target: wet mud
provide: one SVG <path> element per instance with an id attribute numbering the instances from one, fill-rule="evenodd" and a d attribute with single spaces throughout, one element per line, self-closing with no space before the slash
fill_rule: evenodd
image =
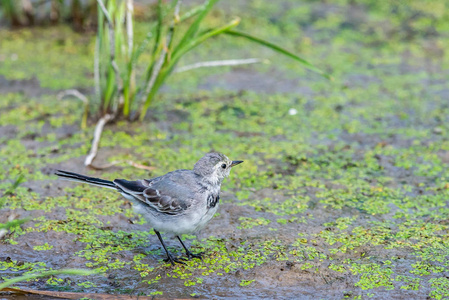
<path id="1" fill-rule="evenodd" d="M 81 130 L 76 116 L 82 113 L 78 103 L 56 101 L 55 96 L 60 90 L 41 88 L 38 79 L 10 80 L 0 76 L 0 95 L 8 104 L 0 107 L 0 118 L 15 114 L 18 118 L 0 124 L 0 165 L 5 171 L 1 178 L 0 192 L 6 205 L 0 209 L 0 224 L 11 218 L 28 220 L 0 240 L 0 276 L 4 279 L 35 271 L 69 268 L 99 269 L 102 274 L 85 277 L 56 276 L 21 283 L 16 286 L 37 289 L 139 295 L 173 298 L 324 299 L 439 299 L 447 297 L 449 241 L 447 166 L 449 162 L 447 115 L 449 98 L 445 55 L 432 37 L 419 39 L 420 34 L 405 26 L 382 25 L 382 32 L 401 47 L 429 40 L 416 54 L 385 48 L 387 59 L 371 48 L 386 43 L 373 29 L 377 23 L 371 20 L 367 6 L 352 4 L 339 6 L 327 3 L 309 4 L 310 15 L 296 25 L 312 38 L 328 67 L 337 73 L 337 83 L 330 87 L 320 79 L 294 78 L 292 69 L 275 67 L 266 72 L 255 69 L 234 68 L 224 73 L 202 76 L 196 83 L 198 94 L 175 95 L 176 81 L 166 87 L 165 102 L 153 104 L 144 125 L 119 121 L 107 126 L 96 162 L 100 165 L 116 160 L 132 160 L 155 167 L 154 171 L 139 170 L 122 163 L 106 170 L 88 170 L 82 165 L 91 140 L 91 132 Z M 174 267 L 163 262 L 164 252 L 157 238 L 140 217 L 132 212 L 130 203 L 115 193 L 56 179 L 53 173 L 57 168 L 104 178 L 150 178 L 174 169 L 191 167 L 200 154 L 215 149 L 246 162 L 224 182 L 218 213 L 198 235 L 185 237 L 193 252 L 205 251 L 204 261 L 196 260 Z M 324 27 L 341 39 L 346 39 L 345 30 L 366 30 L 367 40 L 343 47 L 322 32 Z M 290 0 L 269 21 L 289 33 L 281 17 L 294 7 Z M 182 256 L 183 251 L 176 239 L 164 234 L 164 239 L 172 252 Z M 27 179 L 15 191 L 5 193 L 20 173 Z M 38 106 L 46 103 L 56 111 L 47 112 Z M 337 26 L 332 26 L 330 16 L 341 18 Z M 21 296 L 2 295 L 5 299 L 25 299 Z M 442 39 L 448 32 L 442 30 L 437 37 Z M 34 115 L 33 105 L 43 112 Z M 369 18 L 368 29 L 361 25 Z M 352 61 L 354 70 L 347 70 Z M 311 56 L 313 49 L 305 48 Z"/>

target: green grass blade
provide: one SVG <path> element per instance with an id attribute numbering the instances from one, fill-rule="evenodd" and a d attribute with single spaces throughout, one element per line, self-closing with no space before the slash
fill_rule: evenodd
<path id="1" fill-rule="evenodd" d="M 22 173 L 19 174 L 19 175 L 5 194 L 11 193 L 21 184 L 26 181 L 25 175 Z"/>
<path id="2" fill-rule="evenodd" d="M 169 28 L 168 31 L 167 35 L 167 39 L 169 39 L 167 47 L 168 48 L 168 52 L 165 58 L 166 60 L 168 59 L 169 60 L 170 59 L 173 47 L 174 35 L 175 37 L 177 26 L 179 23 L 179 15 L 174 15 L 176 14 L 176 10 L 173 17 L 172 23 Z M 179 9 L 179 7 L 181 3 L 177 0 L 176 0 L 174 1 L 173 1 L 175 5 L 175 10 L 178 9 Z M 179 6 L 178 5 L 179 2 Z"/>
<path id="3" fill-rule="evenodd" d="M 173 56 L 175 56 L 177 52 L 185 46 L 185 44 L 189 43 L 190 40 L 195 37 L 201 23 L 204 18 L 212 8 L 219 0 L 208 0 L 204 5 L 200 12 L 198 16 L 188 29 L 183 36 L 181 40 L 175 48 L 173 52 Z"/>
<path id="4" fill-rule="evenodd" d="M 170 67 L 174 66 L 180 58 L 182 56 L 189 51 L 205 41 L 210 38 L 218 35 L 227 32 L 240 23 L 240 19 L 234 19 L 234 20 L 227 24 L 208 31 L 191 40 L 182 47 L 173 55 L 172 62 L 170 62 Z"/>
<path id="5" fill-rule="evenodd" d="M 4 229 L 9 230 L 7 229 L 13 228 L 19 226 L 24 223 L 28 221 L 30 219 L 21 219 L 17 220 L 9 221 L 5 223 L 0 223 L 0 229 Z"/>
<path id="6" fill-rule="evenodd" d="M 26 180 L 24 174 L 22 173 L 21 172 L 12 184 L 4 193 L 4 195 L 9 195 L 13 193 L 16 188 Z M 0 207 L 1 209 L 1 205 Z"/>
<path id="7" fill-rule="evenodd" d="M 204 8 L 204 4 L 196 7 L 179 17 L 179 20 L 173 20 L 173 24 L 169 29 L 169 34 L 171 37 L 170 41 L 167 48 L 168 48 L 168 52 L 166 56 L 166 61 L 170 60 L 174 50 L 174 46 L 175 36 L 178 26 L 181 22 L 198 14 L 201 13 Z"/>
<path id="8" fill-rule="evenodd" d="M 162 0 L 158 0 L 157 11 L 157 17 L 158 17 L 155 29 L 155 41 L 152 52 L 150 63 L 149 63 L 145 73 L 146 74 L 145 81 L 146 82 L 150 79 L 154 63 L 162 48 L 161 46 L 161 42 L 163 27 L 163 19 L 165 15 L 163 9 L 162 4 Z"/>
<path id="9" fill-rule="evenodd" d="M 146 76 L 145 81 L 146 83 L 150 79 L 156 58 L 161 52 L 162 48 L 161 41 L 161 37 L 163 29 L 163 25 L 162 22 L 164 17 L 166 16 L 167 12 L 172 11 L 172 10 L 177 2 L 174 1 L 166 11 L 162 11 L 162 7 L 159 11 L 162 13 L 158 17 L 158 21 L 156 25 L 152 27 L 148 34 L 151 34 L 152 36 L 156 36 L 152 54 L 150 61 L 147 68 L 145 72 Z M 204 9 L 204 4 L 195 7 L 180 16 L 179 23 L 184 21 L 197 15 Z M 159 38 L 157 33 L 161 31 Z M 175 41 L 172 38 L 171 42 Z M 141 55 L 139 54 L 136 59 Z"/>
<path id="10" fill-rule="evenodd" d="M 155 53 L 160 43 L 162 33 L 163 17 L 162 0 L 158 0 L 157 11 L 157 18 L 158 16 L 155 32 L 155 44 L 153 48 L 153 54 Z"/>
<path id="11" fill-rule="evenodd" d="M 133 55 L 132 62 L 134 65 L 140 56 L 144 51 L 148 45 L 150 40 L 156 36 L 157 36 L 158 26 L 159 25 L 156 25 L 148 32 L 145 38 L 140 44 L 136 50 Z M 197 15 L 201 12 L 204 7 L 204 5 L 199 5 L 180 16 L 180 21 L 178 22 L 182 22 L 188 19 Z M 157 42 L 154 44 L 157 45 Z M 162 20 L 161 18 L 161 22 L 162 24 Z M 156 37 L 156 41 L 158 40 Z"/>
<path id="12" fill-rule="evenodd" d="M 137 48 L 133 52 L 130 60 L 127 64 L 127 75 L 124 81 L 124 108 L 123 112 L 125 116 L 129 115 L 135 96 L 138 91 L 130 92 L 130 85 L 131 75 L 135 70 L 135 66 L 139 57 L 145 50 L 147 48 L 150 40 L 155 36 L 149 31 L 144 39 Z"/>
<path id="13" fill-rule="evenodd" d="M 205 7 L 205 4 L 201 4 L 193 8 L 180 16 L 180 22 L 182 22 L 188 19 L 197 15 L 202 12 Z"/>
<path id="14" fill-rule="evenodd" d="M 125 1 L 121 1 L 117 6 L 116 4 L 115 9 L 111 16 L 114 20 L 115 26 L 114 25 L 115 41 L 115 50 L 116 60 L 120 61 L 120 56 L 126 57 L 127 52 L 125 48 L 127 44 L 125 40 L 125 32 L 124 27 L 120 25 L 124 22 L 125 18 L 126 8 Z"/>
<path id="15" fill-rule="evenodd" d="M 132 59 L 134 64 L 146 48 L 148 45 L 150 40 L 155 37 L 156 42 L 155 43 L 155 48 L 157 48 L 157 45 L 160 44 L 160 35 L 158 38 L 157 33 L 160 31 L 159 26 L 162 26 L 162 20 L 164 16 L 163 12 L 160 17 L 158 14 L 158 23 L 150 29 L 145 38 L 140 44 L 138 47 L 138 49 L 134 54 Z M 199 14 L 201 12 L 204 7 L 204 5 L 199 5 L 180 16 L 180 22 L 184 21 Z"/>
<path id="16" fill-rule="evenodd" d="M 102 68 L 103 70 L 102 61 L 102 57 L 104 41 L 103 42 L 104 34 L 104 18 L 103 14 L 97 3 L 97 15 L 98 21 L 97 35 L 95 49 L 95 54 L 96 64 L 94 67 L 95 81 L 95 87 L 97 94 L 98 99 L 98 104 L 100 104 L 100 107 L 103 106 L 103 95 L 104 95 L 102 87 Z"/>
<path id="17" fill-rule="evenodd" d="M 19 282 L 37 278 L 63 274 L 66 275 L 82 276 L 86 276 L 98 273 L 97 271 L 93 270 L 71 269 L 64 269 L 60 270 L 54 270 L 43 272 L 25 275 L 10 279 L 6 280 L 2 283 L 0 283 L 0 290 L 7 287 Z"/>
<path id="18" fill-rule="evenodd" d="M 115 74 L 112 66 L 110 65 L 108 69 L 107 76 L 107 80 L 104 97 L 103 103 L 104 105 L 103 107 L 104 111 L 107 111 L 110 105 L 111 100 L 113 96 L 115 87 Z"/>
<path id="19" fill-rule="evenodd" d="M 123 94 L 123 114 L 124 116 L 128 116 L 130 111 L 130 92 L 131 94 L 130 87 L 130 79 L 127 75 L 126 81 L 124 81 Z"/>
<path id="20" fill-rule="evenodd" d="M 148 32 L 146 36 L 142 42 L 141 42 L 137 48 L 133 53 L 131 60 L 131 64 L 134 65 L 136 65 L 135 64 L 142 53 L 144 52 L 148 45 L 150 41 L 154 36 L 151 32 Z"/>
<path id="21" fill-rule="evenodd" d="M 229 30 L 223 33 L 233 36 L 241 37 L 269 48 L 277 52 L 293 59 L 307 67 L 309 69 L 313 71 L 330 80 L 333 80 L 331 76 L 318 68 L 306 60 L 281 47 L 278 46 L 267 41 L 239 31 Z"/>

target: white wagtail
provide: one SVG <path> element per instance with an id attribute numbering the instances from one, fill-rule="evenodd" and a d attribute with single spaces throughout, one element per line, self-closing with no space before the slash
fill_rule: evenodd
<path id="1" fill-rule="evenodd" d="M 183 263 L 180 259 L 175 258 L 168 250 L 159 232 L 174 233 L 183 247 L 188 258 L 201 258 L 201 253 L 197 254 L 191 253 L 182 241 L 180 235 L 199 231 L 213 216 L 218 208 L 220 188 L 223 179 L 229 175 L 232 167 L 244 161 L 232 161 L 222 153 L 208 153 L 195 164 L 193 170 L 177 170 L 156 178 L 133 181 L 118 179 L 111 181 L 86 176 L 70 172 L 58 170 L 55 174 L 69 180 L 86 183 L 116 190 L 133 203 L 133 207 L 136 212 L 142 215 L 154 230 L 167 254 L 167 261 L 174 263 Z"/>

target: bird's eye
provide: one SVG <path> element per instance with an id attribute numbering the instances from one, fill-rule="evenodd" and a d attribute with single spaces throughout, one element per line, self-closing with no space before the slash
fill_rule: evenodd
<path id="1" fill-rule="evenodd" d="M 226 164 L 223 164 L 220 166 L 224 169 L 226 169 L 227 165 L 226 167 Z"/>

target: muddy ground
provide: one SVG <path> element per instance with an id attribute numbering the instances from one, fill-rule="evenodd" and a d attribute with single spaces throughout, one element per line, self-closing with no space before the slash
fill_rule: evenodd
<path id="1" fill-rule="evenodd" d="M 0 151 L 0 194 L 5 205 L 0 211 L 0 224 L 12 215 L 27 222 L 11 230 L 0 242 L 0 277 L 4 279 L 35 271 L 68 268 L 98 269 L 102 274 L 85 277 L 56 276 L 21 283 L 16 286 L 36 289 L 187 298 L 366 299 L 441 299 L 449 297 L 449 242 L 448 238 L 449 156 L 448 116 L 449 108 L 447 3 L 433 0 L 431 10 L 425 1 L 396 2 L 354 1 L 350 2 L 284 1 L 279 6 L 262 1 L 247 1 L 244 8 L 237 6 L 243 29 L 294 50 L 333 75 L 335 81 L 328 81 L 268 51 L 227 39 L 215 41 L 187 57 L 185 64 L 207 57 L 217 59 L 254 56 L 271 58 L 271 65 L 193 71 L 175 76 L 168 82 L 143 123 L 116 122 L 106 127 L 96 164 L 129 160 L 154 167 L 152 171 L 137 169 L 124 163 L 102 171 L 88 170 L 82 164 L 89 149 L 93 125 L 84 130 L 79 127 L 83 106 L 76 100 L 57 100 L 57 93 L 68 88 L 78 88 L 89 96 L 92 90 L 91 55 L 93 37 L 75 34 L 65 27 L 29 29 L 14 31 L 0 30 Z M 130 203 L 112 191 L 57 180 L 52 173 L 58 168 L 105 178 L 150 178 L 178 168 L 190 168 L 205 152 L 222 151 L 232 159 L 246 161 L 234 169 L 223 185 L 219 212 L 197 236 L 185 236 L 193 251 L 206 253 L 203 260 L 193 260 L 175 267 L 163 262 L 164 254 L 157 238 L 141 217 L 132 212 Z M 211 24 L 235 14 L 237 9 L 220 7 L 209 20 Z M 167 236 L 165 240 L 172 251 L 180 255 L 182 251 L 176 240 Z M 9 189 L 21 173 L 26 180 L 14 190 Z"/>

